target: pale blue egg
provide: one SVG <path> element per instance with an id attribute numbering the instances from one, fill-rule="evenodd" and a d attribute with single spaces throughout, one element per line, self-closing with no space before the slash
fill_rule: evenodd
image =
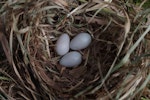
<path id="1" fill-rule="evenodd" d="M 80 33 L 72 39 L 70 43 L 70 48 L 73 50 L 77 50 L 86 49 L 84 48 L 88 47 L 92 40 L 90 34 L 86 33 Z"/>
<path id="2" fill-rule="evenodd" d="M 56 43 L 56 51 L 58 55 L 62 55 L 61 56 L 66 54 L 69 50 L 70 38 L 68 34 L 62 34 L 58 39 Z"/>
<path id="3" fill-rule="evenodd" d="M 61 58 L 59 62 L 60 64 L 61 65 L 67 67 L 77 67 L 80 63 L 81 65 L 82 59 L 82 57 L 80 53 L 76 51 L 72 51 L 68 53 Z"/>

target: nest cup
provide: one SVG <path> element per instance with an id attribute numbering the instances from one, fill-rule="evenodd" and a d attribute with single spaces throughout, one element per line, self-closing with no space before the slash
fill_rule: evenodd
<path id="1" fill-rule="evenodd" d="M 14 57 L 13 62 L 14 60 L 17 76 L 19 77 L 18 82 L 19 85 L 24 87 L 24 95 L 28 98 L 40 98 L 45 100 L 52 99 L 58 99 L 81 98 L 96 99 L 99 93 L 104 92 L 104 86 L 93 92 L 94 88 L 100 84 L 102 79 L 106 76 L 110 68 L 116 57 L 122 42 L 123 42 L 125 33 L 125 28 L 124 26 L 127 20 L 127 16 L 124 12 L 124 10 L 108 2 L 99 1 L 85 2 L 68 0 L 70 1 L 63 1 L 63 2 L 55 0 L 56 1 L 38 1 L 38 3 L 29 1 L 26 2 L 26 6 L 21 3 L 20 4 L 22 7 L 18 9 L 12 9 L 9 14 L 10 19 L 14 24 L 7 22 L 9 26 L 7 30 L 8 32 L 13 31 L 13 34 L 9 34 L 14 37 L 12 42 L 17 44 L 13 44 L 13 48 L 15 52 L 13 53 Z M 88 47 L 84 49 L 79 51 L 82 55 L 83 60 L 81 64 L 74 68 L 67 68 L 59 64 L 60 56 L 56 55 L 55 46 L 57 40 L 61 34 L 66 33 L 72 38 L 82 32 L 86 32 L 90 34 L 92 38 L 92 43 Z M 121 81 L 122 75 L 111 78 L 112 72 L 110 76 L 106 81 L 105 85 L 108 91 L 113 90 L 118 83 L 118 81 Z M 20 94 L 14 93 L 14 97 L 19 95 Z M 22 92 L 21 88 L 17 90 Z M 117 78 L 117 81 L 114 79 Z"/>
<path id="2" fill-rule="evenodd" d="M 32 67 L 38 67 L 32 72 L 34 73 L 39 72 L 37 71 L 42 72 L 41 74 L 37 73 L 37 75 L 42 82 L 37 83 L 39 84 L 43 84 L 44 83 L 47 88 L 47 89 L 51 89 L 55 92 L 52 94 L 58 98 L 72 98 L 79 93 L 91 85 L 96 86 L 101 79 L 105 76 L 109 69 L 117 54 L 118 50 L 118 48 L 123 39 L 122 40 L 124 33 L 124 28 L 119 25 L 109 20 L 112 20 L 104 14 L 97 14 L 95 18 L 93 15 L 90 15 L 90 11 L 85 12 L 83 11 L 89 6 L 93 6 L 97 4 L 98 3 L 93 3 L 93 5 L 89 4 L 86 5 L 78 11 L 74 11 L 76 12 L 72 14 L 70 13 L 72 12 L 64 11 L 72 8 L 63 9 L 63 10 L 59 10 L 63 8 L 58 8 L 50 10 L 48 11 L 53 12 L 53 16 L 52 17 L 48 17 L 45 21 L 47 23 L 42 23 L 47 25 L 46 27 L 42 27 L 36 26 L 39 28 L 35 34 L 40 33 L 36 36 L 42 37 L 40 38 L 36 37 L 32 40 L 30 41 L 34 41 L 37 40 L 37 44 L 34 43 L 36 42 L 32 42 L 32 44 L 35 44 L 33 52 L 32 58 L 32 61 L 36 64 Z M 81 32 L 85 32 L 89 33 L 92 37 L 92 42 L 88 48 L 79 51 L 82 55 L 83 59 L 82 64 L 81 64 L 75 68 L 66 68 L 63 66 L 59 65 L 60 56 L 57 55 L 55 49 L 55 45 L 56 41 L 61 34 L 66 33 L 72 38 Z M 118 22 L 122 22 L 123 23 L 124 22 L 118 19 L 117 20 Z M 54 21 L 49 23 L 48 19 Z M 92 99 L 96 97 L 91 95 Z M 95 11 L 91 11 L 94 15 Z M 42 18 L 38 20 L 42 22 Z M 109 86 L 109 90 L 113 87 Z M 110 22 L 110 26 L 107 24 Z M 35 49 L 37 53 L 35 54 Z M 33 55 L 36 55 L 34 58 Z M 46 76 L 47 78 L 44 77 Z M 113 85 L 115 84 L 114 82 Z"/>

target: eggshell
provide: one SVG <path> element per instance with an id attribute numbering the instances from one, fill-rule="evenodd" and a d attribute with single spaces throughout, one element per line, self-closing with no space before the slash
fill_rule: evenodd
<path id="1" fill-rule="evenodd" d="M 73 50 L 80 50 L 85 48 L 88 47 L 91 42 L 91 38 L 90 34 L 86 33 L 80 33 L 72 39 L 70 43 L 70 48 Z"/>
<path id="2" fill-rule="evenodd" d="M 62 65 L 66 67 L 75 67 L 79 65 L 82 61 L 82 57 L 80 53 L 76 51 L 72 51 L 68 53 L 61 58 L 59 63 L 61 64 L 59 65 Z"/>
<path id="3" fill-rule="evenodd" d="M 69 50 L 70 38 L 68 34 L 62 34 L 59 38 L 56 43 L 56 50 L 57 54 L 62 56 L 62 55 L 66 54 Z"/>

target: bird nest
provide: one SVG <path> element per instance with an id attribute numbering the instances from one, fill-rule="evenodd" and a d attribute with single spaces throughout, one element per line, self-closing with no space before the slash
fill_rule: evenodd
<path id="1" fill-rule="evenodd" d="M 142 62 L 135 63 L 131 63 L 131 61 L 136 61 L 134 56 L 143 53 L 145 48 L 141 45 L 135 49 L 135 55 L 130 54 L 130 59 L 123 60 L 122 57 L 126 57 L 128 50 L 132 45 L 139 37 L 140 33 L 141 32 L 137 31 L 138 35 L 133 36 L 134 29 L 130 30 L 130 24 L 133 22 L 129 20 L 133 18 L 132 14 L 129 16 L 126 11 L 126 8 L 122 6 L 120 2 L 105 2 L 102 0 L 85 1 L 79 0 L 80 1 L 72 0 L 47 0 L 43 1 L 41 0 L 35 1 L 37 0 L 17 1 L 17 0 L 13 2 L 8 1 L 3 4 L 1 11 L 4 21 L 6 32 L 5 36 L 9 42 L 8 46 L 10 54 L 7 58 L 10 64 L 9 70 L 2 72 L 9 73 L 9 77 L 13 81 L 7 82 L 2 82 L 1 85 L 5 87 L 1 90 L 3 90 L 3 94 L 7 94 L 8 98 L 12 99 L 12 100 L 17 98 L 19 99 L 23 98 L 27 100 L 31 100 L 32 99 L 37 100 L 42 99 L 46 100 L 51 99 L 79 99 L 99 99 L 106 99 L 119 98 L 124 99 L 131 96 L 126 94 L 129 89 L 130 91 L 131 86 L 138 87 L 135 83 L 139 81 L 139 85 L 143 80 L 142 76 L 145 70 L 139 71 Z M 59 64 L 60 56 L 58 56 L 55 50 L 55 45 L 58 38 L 61 34 L 66 33 L 72 38 L 80 32 L 86 32 L 90 34 L 92 38 L 92 42 L 88 48 L 79 51 L 82 55 L 83 60 L 81 64 L 74 68 L 67 68 Z M 139 67 L 135 68 L 136 67 L 138 63 Z M 135 24 L 139 23 L 137 21 Z"/>

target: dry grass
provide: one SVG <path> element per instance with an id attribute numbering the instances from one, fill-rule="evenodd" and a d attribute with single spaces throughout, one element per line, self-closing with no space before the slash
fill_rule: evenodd
<path id="1" fill-rule="evenodd" d="M 2 0 L 0 3 L 0 12 L 1 16 L 0 29 L 0 38 L 3 49 L 1 53 L 5 52 L 6 58 L 3 54 L 0 58 L 0 98 L 14 100 L 19 99 L 32 100 L 40 100 L 79 99 L 83 100 L 88 99 L 107 100 L 111 99 L 122 100 L 133 99 L 150 98 L 150 91 L 149 87 L 150 73 L 149 65 L 150 59 L 150 38 L 149 34 L 150 29 L 149 14 L 150 10 L 142 8 L 147 1 L 145 0 L 139 6 L 130 1 L 126 2 L 114 0 L 113 2 L 110 0 L 104 0 L 108 2 L 101 0 L 43 0 L 45 1 L 39 0 Z M 81 32 L 87 32 L 91 34 L 92 38 L 92 44 L 86 49 L 79 51 L 83 56 L 83 61 L 81 65 L 72 69 L 63 67 L 58 63 L 60 58 L 55 51 L 55 44 L 59 36 L 63 33 L 68 33 L 71 38 Z"/>

